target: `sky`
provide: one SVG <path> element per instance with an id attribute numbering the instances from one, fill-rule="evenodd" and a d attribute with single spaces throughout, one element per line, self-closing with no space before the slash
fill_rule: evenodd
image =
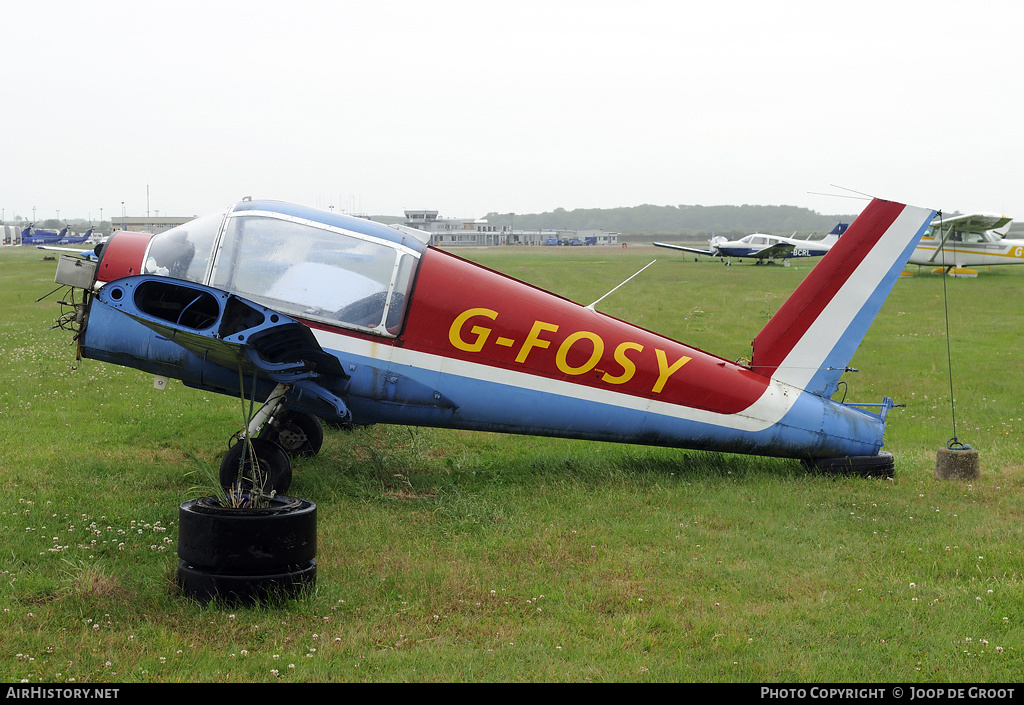
<path id="1" fill-rule="evenodd" d="M 0 209 L 5 220 L 98 217 L 206 214 L 250 195 L 374 215 L 401 215 L 405 209 L 436 209 L 445 217 L 653 205 L 797 205 L 826 214 L 860 212 L 866 194 L 953 212 L 986 211 L 1024 218 L 1024 101 L 1020 50 L 1024 3 L 1004 0 L 825 3 L 799 0 L 695 2 L 691 0 L 472 0 L 278 0 L 72 1 L 5 4 L 0 59 Z"/>

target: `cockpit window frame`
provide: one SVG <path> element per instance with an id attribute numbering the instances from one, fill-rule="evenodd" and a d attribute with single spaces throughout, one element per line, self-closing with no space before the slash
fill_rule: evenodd
<path id="1" fill-rule="evenodd" d="M 379 322 L 373 326 L 365 326 L 305 311 L 301 312 L 278 306 L 276 301 L 261 302 L 259 296 L 251 292 L 228 290 L 239 296 L 252 299 L 290 316 L 337 327 L 383 337 L 396 338 L 400 335 L 404 324 L 405 309 L 412 290 L 422 251 L 395 241 L 320 221 L 270 210 L 247 209 L 227 212 L 223 219 L 207 272 L 206 283 L 212 287 L 221 266 L 230 266 L 222 260 L 233 218 L 253 219 L 261 218 L 294 224 L 388 249 L 394 256 L 386 292 L 384 308 Z M 396 325 L 388 326 L 389 316 L 399 293 L 404 295 L 402 315 Z M 412 257 L 412 270 L 404 283 L 398 280 L 406 257 Z M 397 284 L 402 284 L 404 289 L 401 293 L 395 289 Z"/>
<path id="2" fill-rule="evenodd" d="M 196 277 L 183 277 L 184 280 L 206 285 L 211 279 L 216 252 L 218 251 L 225 224 L 229 211 L 225 210 L 208 214 L 191 220 L 179 226 L 157 233 L 151 237 L 143 256 L 143 273 L 170 276 L 160 271 L 151 265 L 151 256 L 154 246 L 164 241 L 166 237 L 176 232 L 194 230 L 200 221 L 207 220 L 212 223 L 219 217 L 219 222 L 213 233 L 204 271 Z"/>

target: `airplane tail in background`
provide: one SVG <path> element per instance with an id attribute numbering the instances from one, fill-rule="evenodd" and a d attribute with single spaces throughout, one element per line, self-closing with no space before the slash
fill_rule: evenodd
<path id="1" fill-rule="evenodd" d="M 895 283 L 921 235 L 932 219 L 935 211 L 874 199 L 754 339 L 751 368 L 757 373 L 825 397 L 835 392 L 841 375 L 847 368 L 857 348 Z"/>
<path id="2" fill-rule="evenodd" d="M 846 231 L 849 225 L 841 222 L 835 226 L 822 238 L 820 242 L 825 244 L 834 245 Z"/>
<path id="3" fill-rule="evenodd" d="M 998 234 L 1001 238 L 1005 238 L 1013 224 L 1013 220 L 1009 220 L 1011 221 L 1004 225 L 993 230 L 994 233 Z"/>

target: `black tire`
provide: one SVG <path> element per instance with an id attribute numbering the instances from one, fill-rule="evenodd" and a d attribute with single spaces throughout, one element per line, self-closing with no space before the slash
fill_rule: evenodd
<path id="1" fill-rule="evenodd" d="M 182 594 L 204 602 L 214 599 L 227 603 L 262 602 L 298 596 L 300 592 L 314 585 L 316 576 L 316 505 L 308 500 L 288 497 L 275 497 L 265 509 L 237 509 L 221 507 L 213 498 L 199 498 L 182 503 L 179 510 L 179 528 L 177 581 Z"/>
<path id="2" fill-rule="evenodd" d="M 292 457 L 309 456 L 316 455 L 322 447 L 324 435 L 323 427 L 319 418 L 305 413 L 286 410 L 277 415 L 272 423 L 265 425 L 257 437 L 277 443 L 281 447 Z"/>
<path id="3" fill-rule="evenodd" d="M 309 563 L 316 555 L 316 505 L 310 500 L 278 496 L 269 501 L 270 507 L 257 509 L 237 509 L 221 507 L 213 498 L 198 498 L 182 503 L 179 509 L 178 557 L 188 563 L 206 567 L 216 567 L 220 572 L 235 573 L 279 571 L 285 566 Z"/>
<path id="4" fill-rule="evenodd" d="M 285 494 L 290 487 L 292 476 L 291 462 L 287 453 L 277 443 L 261 438 L 254 438 L 249 441 L 241 440 L 231 447 L 222 459 L 219 474 L 221 486 L 226 489 L 231 488 L 242 477 L 242 491 L 246 492 L 253 487 L 258 475 L 261 480 L 264 493 L 274 492 L 279 495 Z M 255 466 L 260 472 L 254 472 L 254 464 L 250 455 L 245 452 L 249 445 L 256 460 Z"/>
<path id="5" fill-rule="evenodd" d="M 847 456 L 811 459 L 803 462 L 809 469 L 826 474 L 853 475 L 868 477 L 883 477 L 890 478 L 894 477 L 894 459 L 892 453 L 885 451 L 881 451 L 875 456 Z"/>
<path id="6" fill-rule="evenodd" d="M 315 585 L 317 567 L 315 560 L 287 572 L 270 575 L 255 575 L 251 576 L 220 574 L 179 561 L 178 572 L 178 584 L 183 595 L 202 602 L 214 600 L 227 604 L 258 603 L 274 602 L 297 597 L 304 591 Z"/>

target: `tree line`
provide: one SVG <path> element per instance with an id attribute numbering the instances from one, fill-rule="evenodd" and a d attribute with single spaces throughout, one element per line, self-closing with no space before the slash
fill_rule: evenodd
<path id="1" fill-rule="evenodd" d="M 647 204 L 638 206 L 604 209 L 575 209 L 571 211 L 561 208 L 546 213 L 532 214 L 488 213 L 485 217 L 490 224 L 511 225 L 516 229 L 604 230 L 624 234 L 702 236 L 711 232 L 725 236 L 761 232 L 790 235 L 794 232 L 803 234 L 827 232 L 839 222 L 850 223 L 855 215 L 824 215 L 806 208 L 793 206 L 730 205 L 712 206 L 693 205 L 661 206 Z"/>

